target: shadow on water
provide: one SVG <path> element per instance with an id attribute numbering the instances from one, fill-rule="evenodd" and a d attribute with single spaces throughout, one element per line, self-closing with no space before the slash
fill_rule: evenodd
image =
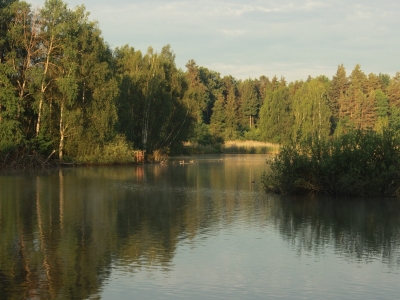
<path id="1" fill-rule="evenodd" d="M 270 226 L 280 233 L 281 238 L 297 251 L 322 252 L 328 247 L 333 247 L 337 254 L 352 261 L 366 261 L 377 259 L 394 267 L 399 268 L 400 201 L 393 199 L 340 199 L 308 197 L 290 197 L 268 196 L 263 193 L 255 182 L 265 167 L 263 159 L 258 161 L 244 160 L 240 162 L 216 159 L 186 166 L 174 165 L 148 165 L 129 167 L 98 167 L 55 170 L 32 174 L 0 174 L 0 298 L 63 298 L 84 299 L 99 295 L 114 266 L 126 266 L 130 272 L 157 269 L 168 272 L 174 268 L 174 257 L 181 244 L 187 242 L 196 248 L 195 238 L 202 234 L 206 239 L 222 228 L 233 228 L 243 226 L 249 230 L 253 227 L 261 228 Z"/>

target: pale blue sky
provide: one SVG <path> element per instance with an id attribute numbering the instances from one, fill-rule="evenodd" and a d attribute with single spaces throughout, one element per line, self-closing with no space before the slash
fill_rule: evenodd
<path id="1" fill-rule="evenodd" d="M 170 44 L 176 55 L 177 66 L 184 69 L 187 61 L 192 58 L 200 65 L 220 72 L 222 76 L 231 74 L 238 79 L 257 78 L 261 75 L 284 77 L 289 81 L 320 75 L 333 76 L 339 64 L 344 63 L 348 74 L 358 62 L 365 73 L 387 73 L 393 76 L 400 68 L 400 2 L 392 0 L 371 1 L 347 0 L 314 1 L 298 0 L 265 1 L 251 0 L 246 1 L 228 0 L 174 1 L 149 0 L 145 1 L 141 0 L 132 1 L 122 0 L 107 1 L 103 0 L 71 0 L 66 2 L 71 8 L 83 3 L 91 14 L 91 20 L 98 20 L 105 39 L 113 48 L 127 44 L 144 53 L 150 45 L 158 52 L 165 44 Z M 43 0 L 27 1 L 40 6 L 44 4 Z"/>

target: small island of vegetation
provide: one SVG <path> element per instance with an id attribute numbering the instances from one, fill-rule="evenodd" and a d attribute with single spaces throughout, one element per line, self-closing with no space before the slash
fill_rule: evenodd
<path id="1" fill-rule="evenodd" d="M 331 195 L 350 196 L 400 196 L 400 134 L 388 130 L 378 133 L 371 131 L 365 132 L 358 130 L 327 139 L 310 139 L 299 144 L 294 143 L 284 146 L 276 157 L 270 161 L 271 171 L 263 175 L 261 181 L 265 190 L 276 193 L 286 193 L 295 194 L 314 193 Z"/>

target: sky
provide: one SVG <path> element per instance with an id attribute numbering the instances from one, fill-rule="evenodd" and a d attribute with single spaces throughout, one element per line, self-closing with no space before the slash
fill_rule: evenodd
<path id="1" fill-rule="evenodd" d="M 159 52 L 163 46 L 169 44 L 176 55 L 176 66 L 185 70 L 185 65 L 192 58 L 197 64 L 218 72 L 223 76 L 230 75 L 238 79 L 258 78 L 262 75 L 270 77 L 285 77 L 287 81 L 303 80 L 310 76 L 327 75 L 330 79 L 336 72 L 338 66 L 343 63 L 349 75 L 357 63 L 365 73 L 385 73 L 394 76 L 400 69 L 400 1 L 394 0 L 329 0 L 318 1 L 296 0 L 265 1 L 253 0 L 242 1 L 232 0 L 207 0 L 187 1 L 151 0 L 68 0 L 63 0 L 72 8 L 83 3 L 90 14 L 90 20 L 97 20 L 106 42 L 113 48 L 127 44 L 145 53 L 150 45 Z M 26 1 L 36 6 L 43 6 L 44 0 Z"/>

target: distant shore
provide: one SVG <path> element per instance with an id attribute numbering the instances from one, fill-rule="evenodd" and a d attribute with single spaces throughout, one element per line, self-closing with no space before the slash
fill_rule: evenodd
<path id="1" fill-rule="evenodd" d="M 202 145 L 188 142 L 183 144 L 182 153 L 175 153 L 172 155 L 161 155 L 157 152 L 147 155 L 142 151 L 137 150 L 133 152 L 131 159 L 126 159 L 124 155 L 124 159 L 107 162 L 89 161 L 82 162 L 70 160 L 65 160 L 61 161 L 56 157 L 54 152 L 47 156 L 34 152 L 23 152 L 15 151 L 7 154 L 0 158 L 0 170 L 13 169 L 38 169 L 60 167 L 82 166 L 105 165 L 123 165 L 143 163 L 161 163 L 166 161 L 171 157 L 182 155 L 221 154 L 278 154 L 281 145 L 267 142 L 235 140 L 236 141 L 227 141 L 222 144 L 206 145 Z"/>

